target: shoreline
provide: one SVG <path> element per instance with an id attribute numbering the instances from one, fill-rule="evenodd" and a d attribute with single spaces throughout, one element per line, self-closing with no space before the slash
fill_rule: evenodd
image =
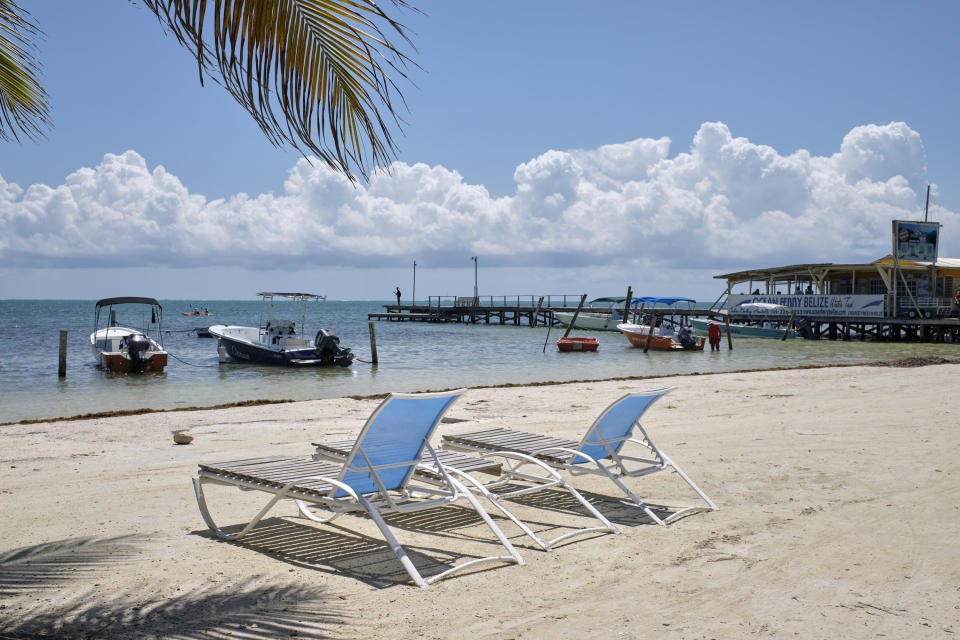
<path id="1" fill-rule="evenodd" d="M 677 377 L 706 376 L 739 373 L 839 368 L 864 366 L 908 368 L 941 364 L 954 364 L 960 361 L 938 356 L 922 356 L 909 358 L 858 363 L 815 364 L 784 367 L 777 367 L 716 371 L 665 374 L 661 375 L 627 376 L 593 379 L 580 379 L 565 381 L 539 381 L 472 386 L 469 389 L 493 389 L 502 388 L 548 386 L 595 382 L 636 381 L 648 379 L 665 379 Z M 312 401 L 281 398 L 279 399 L 255 399 L 224 403 L 164 409 L 144 408 L 85 413 L 68 416 L 23 419 L 18 421 L 0 422 L 0 427 L 31 424 L 89 420 L 116 417 L 133 416 L 146 414 L 202 411 L 241 407 Z M 387 397 L 388 393 L 379 393 L 366 395 L 346 395 L 338 397 L 357 400 L 380 399 Z M 440 392 L 453 390 L 448 388 L 418 390 L 414 393 Z"/>
<path id="2" fill-rule="evenodd" d="M 441 432 L 459 433 L 502 426 L 575 440 L 608 404 L 629 391 L 668 386 L 676 387 L 643 417 L 650 436 L 721 507 L 660 528 L 615 494 L 601 477 L 583 476 L 573 482 L 622 532 L 574 539 L 547 553 L 536 549 L 503 517 L 497 519 L 526 562 L 458 575 L 421 590 L 411 584 L 368 518 L 346 515 L 329 525 L 309 523 L 290 504 L 280 505 L 242 541 L 220 542 L 205 527 L 189 482 L 200 463 L 272 455 L 310 456 L 310 442 L 354 436 L 377 405 L 376 399 L 338 398 L 180 413 L 171 412 L 10 427 L 0 430 L 6 464 L 0 466 L 0 582 L 6 607 L 0 608 L 0 636 L 81 638 L 242 637 L 458 638 L 579 639 L 602 628 L 612 637 L 639 640 L 655 632 L 667 639 L 765 637 L 936 638 L 958 633 L 954 584 L 960 584 L 960 512 L 957 411 L 944 397 L 944 387 L 960 370 L 954 362 L 906 370 L 868 364 L 686 376 L 471 389 L 450 410 Z M 490 554 L 490 533 L 456 506 L 430 516 L 389 520 L 418 567 Z M 585 521 L 566 500 L 519 501 L 510 508 L 542 534 L 555 534 Z M 265 494 L 212 487 L 207 497 L 217 522 L 234 532 L 266 503 Z M 695 503 L 677 474 L 656 474 L 628 481 L 648 503 L 678 507 Z M 189 445 L 175 445 L 170 435 L 180 430 L 195 437 Z"/>

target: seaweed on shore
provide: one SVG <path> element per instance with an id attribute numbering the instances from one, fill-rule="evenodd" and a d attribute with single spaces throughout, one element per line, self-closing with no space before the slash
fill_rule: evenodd
<path id="1" fill-rule="evenodd" d="M 204 406 L 179 407 L 168 409 L 158 409 L 146 408 L 86 413 L 52 418 L 26 419 L 20 421 L 0 423 L 0 426 L 8 426 L 12 425 L 95 419 L 115 417 L 121 417 L 154 413 L 189 411 L 197 411 L 276 404 L 294 402 L 294 399 L 258 399 Z"/>
<path id="2" fill-rule="evenodd" d="M 895 360 L 855 363 L 818 364 L 708 372 L 699 372 L 587 379 L 540 381 L 474 386 L 470 389 L 485 389 L 546 386 L 596 382 L 621 381 L 633 381 L 676 377 L 699 376 L 763 372 L 868 366 L 879 367 L 905 368 L 946 364 L 960 364 L 960 360 L 950 359 L 937 356 L 913 357 Z M 210 410 L 296 402 L 292 399 L 260 399 L 206 406 L 181 407 L 170 409 L 152 409 L 148 408 L 79 414 L 74 416 L 37 419 L 28 419 L 12 422 L 0 423 L 0 427 L 21 424 L 28 424 L 93 419 L 168 412 Z M 356 400 L 374 400 L 386 398 L 389 393 L 379 393 L 366 395 L 347 395 L 342 398 Z M 424 393 L 449 391 L 453 388 L 419 390 Z"/>

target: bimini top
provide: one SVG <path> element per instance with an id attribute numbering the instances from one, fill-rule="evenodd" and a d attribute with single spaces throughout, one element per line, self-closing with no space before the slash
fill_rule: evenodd
<path id="1" fill-rule="evenodd" d="M 327 296 L 322 295 L 306 293 L 276 292 L 258 292 L 256 295 L 263 297 L 285 297 L 297 300 L 309 300 L 311 299 L 325 301 Z"/>
<path id="2" fill-rule="evenodd" d="M 158 301 L 156 299 L 145 297 L 114 297 L 100 300 L 96 303 L 96 308 L 118 304 L 122 304 L 129 303 L 154 305 L 162 308 Z"/>
<path id="3" fill-rule="evenodd" d="M 636 305 L 637 303 L 648 304 L 662 304 L 671 305 L 680 302 L 696 303 L 696 301 L 692 299 L 679 297 L 639 297 L 633 299 L 631 304 Z"/>
<path id="4" fill-rule="evenodd" d="M 623 303 L 626 299 L 626 297 L 602 297 L 590 301 L 590 304 L 597 303 Z"/>

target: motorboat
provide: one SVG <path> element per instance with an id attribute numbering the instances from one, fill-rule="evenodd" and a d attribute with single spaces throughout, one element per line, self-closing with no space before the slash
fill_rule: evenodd
<path id="1" fill-rule="evenodd" d="M 161 372 L 167 364 L 169 354 L 163 349 L 161 328 L 162 308 L 156 299 L 143 297 L 115 297 L 99 300 L 95 307 L 94 330 L 90 337 L 93 354 L 98 366 L 109 371 L 126 373 Z M 120 325 L 117 319 L 117 307 L 121 305 L 138 305 L 134 307 L 121 307 L 128 321 L 139 320 L 142 328 L 133 328 Z M 105 320 L 101 328 L 101 312 L 106 309 Z M 135 317 L 138 310 L 142 313 L 139 319 Z M 149 323 L 146 317 L 149 311 Z"/>
<path id="2" fill-rule="evenodd" d="M 618 305 L 622 306 L 626 301 L 626 297 L 602 297 L 588 302 L 588 306 L 577 314 L 574 328 L 580 329 L 604 331 L 617 331 L 617 324 L 622 321 L 622 309 L 618 309 Z M 573 320 L 575 313 L 555 311 L 553 316 L 564 326 L 569 326 Z"/>
<path id="3" fill-rule="evenodd" d="M 728 311 L 731 315 L 748 317 L 745 322 L 729 323 L 730 335 L 750 338 L 759 338 L 778 339 L 795 338 L 799 335 L 793 325 L 795 311 L 789 306 L 767 303 L 758 302 L 740 304 Z M 690 318 L 690 324 L 697 333 L 706 334 L 711 322 L 717 322 L 713 320 L 699 319 Z M 726 330 L 726 323 L 718 323 L 721 330 L 721 336 Z"/>
<path id="4" fill-rule="evenodd" d="M 557 340 L 558 351 L 565 352 L 598 351 L 599 343 L 598 338 L 580 337 L 562 337 Z"/>
<path id="5" fill-rule="evenodd" d="M 634 315 L 642 320 L 635 322 L 625 322 L 617 325 L 617 329 L 622 332 L 632 345 L 652 349 L 672 351 L 679 350 L 703 350 L 706 341 L 704 337 L 695 335 L 689 324 L 689 319 L 681 315 L 677 320 L 670 310 L 679 310 L 678 304 L 686 304 L 688 308 L 692 309 L 696 301 L 688 298 L 670 297 L 639 297 L 631 301 L 632 306 L 641 305 Z M 644 309 L 649 311 L 644 317 Z"/>
<path id="6" fill-rule="evenodd" d="M 705 342 L 705 337 L 695 335 L 689 326 L 681 326 L 665 319 L 651 333 L 649 324 L 621 323 L 617 327 L 627 338 L 632 345 L 646 348 L 649 339 L 649 349 L 666 350 L 703 350 Z"/>
<path id="7" fill-rule="evenodd" d="M 258 326 L 216 325 L 208 327 L 209 334 L 217 340 L 220 362 L 244 362 L 262 364 L 298 366 L 349 366 L 355 357 L 349 348 L 340 347 L 340 339 L 325 329 L 319 329 L 311 339 L 305 331 L 308 303 L 324 301 L 326 296 L 304 293 L 260 292 L 261 306 Z M 291 313 L 286 318 L 280 317 L 283 312 Z"/>

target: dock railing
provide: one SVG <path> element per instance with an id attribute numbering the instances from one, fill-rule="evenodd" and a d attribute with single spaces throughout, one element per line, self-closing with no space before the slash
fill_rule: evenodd
<path id="1" fill-rule="evenodd" d="M 428 296 L 428 308 L 459 307 L 536 307 L 541 295 L 522 295 L 482 296 L 475 297 L 471 296 Z M 543 308 L 555 306 L 565 307 L 576 306 L 582 294 L 552 294 L 543 296 Z"/>

